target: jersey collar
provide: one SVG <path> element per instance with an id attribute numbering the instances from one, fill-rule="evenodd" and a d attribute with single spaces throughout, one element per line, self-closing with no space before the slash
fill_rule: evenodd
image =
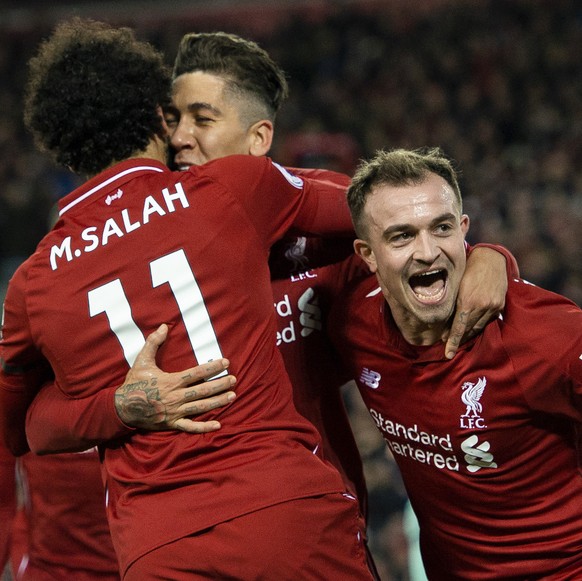
<path id="1" fill-rule="evenodd" d="M 169 171 L 166 165 L 156 160 L 143 158 L 136 158 L 134 159 L 126 160 L 114 165 L 87 181 L 81 186 L 60 200 L 58 204 L 59 212 L 59 217 L 62 216 L 80 203 L 89 200 L 93 197 L 122 185 L 128 181 L 146 173 L 150 173 L 154 172 L 161 173 Z"/>

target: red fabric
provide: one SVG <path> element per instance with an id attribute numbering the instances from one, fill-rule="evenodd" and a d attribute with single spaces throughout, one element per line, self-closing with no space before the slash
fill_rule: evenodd
<path id="1" fill-rule="evenodd" d="M 123 570 L 138 557 L 156 547 L 251 511 L 291 499 L 342 491 L 344 486 L 336 471 L 322 459 L 321 440 L 313 427 L 293 409 L 291 387 L 274 342 L 275 318 L 267 264 L 268 247 L 293 224 L 312 233 L 349 234 L 352 229 L 343 189 L 329 184 L 302 183 L 263 158 L 234 156 L 174 174 L 152 160 L 132 160 L 110 168 L 61 201 L 61 218 L 30 259 L 20 268 L 19 279 L 26 289 L 24 307 L 5 319 L 2 352 L 5 362 L 16 360 L 33 366 L 40 352 L 52 363 L 58 387 L 69 397 L 84 397 L 97 393 L 101 387 L 119 385 L 145 336 L 163 321 L 170 325 L 170 336 L 158 354 L 159 365 L 170 372 L 196 364 L 195 352 L 208 359 L 206 347 L 212 343 L 207 327 L 202 345 L 197 343 L 201 333 L 194 323 L 210 321 L 221 351 L 231 359 L 231 372 L 238 377 L 238 399 L 226 409 L 210 412 L 201 418 L 219 418 L 224 426 L 219 432 L 194 438 L 187 434 L 135 432 L 129 441 L 112 442 L 103 452 L 112 534 Z M 198 284 L 204 300 L 194 300 L 194 279 Z M 112 306 L 129 306 L 131 311 L 110 310 Z M 19 291 L 8 289 L 7 302 Z"/>
<path id="2" fill-rule="evenodd" d="M 12 523 L 12 536 L 10 546 L 10 565 L 9 570 L 11 571 L 13 579 L 20 580 L 19 570 L 25 567 L 28 561 L 28 544 L 27 535 L 28 535 L 25 509 L 23 505 L 18 507 Z"/>
<path id="3" fill-rule="evenodd" d="M 94 449 L 83 453 L 40 457 L 30 453 L 20 459 L 20 473 L 23 490 L 26 537 L 26 552 L 29 563 L 29 569 L 45 571 L 47 575 L 55 575 L 59 571 L 69 571 L 67 578 L 74 579 L 84 571 L 88 575 L 106 575 L 113 579 L 119 578 L 117 560 L 113 548 L 105 511 L 105 498 L 98 453 Z"/>
<path id="4" fill-rule="evenodd" d="M 332 314 L 332 335 L 337 338 L 344 361 L 348 362 L 366 404 L 400 469 L 421 529 L 421 548 L 428 577 L 437 580 L 547 579 L 552 581 L 582 578 L 582 487 L 580 431 L 582 420 L 582 310 L 564 298 L 521 281 L 510 281 L 504 317 L 488 325 L 482 334 L 462 346 L 453 361 L 444 359 L 444 344 L 417 348 L 405 342 L 393 323 L 375 279 L 369 279 L 354 290 Z M 482 391 L 465 402 L 462 397 L 466 390 L 480 387 Z"/>
<path id="5" fill-rule="evenodd" d="M 286 246 L 280 245 L 278 254 L 271 253 L 271 264 L 276 261 L 279 272 L 294 271 L 292 275 L 272 282 L 277 325 L 276 343 L 281 352 L 293 386 L 293 398 L 298 411 L 314 425 L 321 436 L 325 458 L 332 462 L 342 474 L 347 489 L 359 499 L 362 515 L 367 514 L 367 495 L 362 463 L 342 398 L 340 388 L 349 378 L 342 369 L 327 337 L 326 321 L 332 298 L 339 292 L 344 280 L 359 277 L 368 272 L 360 258 L 353 255 L 347 260 L 326 267 L 308 268 L 312 264 L 333 256 L 328 249 L 312 239 L 286 239 Z M 106 440 L 117 436 L 119 428 L 123 429 L 113 406 L 114 389 L 100 391 L 95 397 L 78 400 L 69 399 L 54 387 L 44 388 L 29 411 L 35 422 L 42 422 L 41 432 L 55 444 L 55 428 L 63 427 L 68 434 L 92 430 Z M 72 441 L 65 437 L 62 442 L 65 448 Z M 111 432 L 107 432 L 107 426 L 111 426 Z M 91 440 L 83 440 L 84 446 Z"/>
<path id="6" fill-rule="evenodd" d="M 352 378 L 344 370 L 327 336 L 327 318 L 332 301 L 342 288 L 344 281 L 367 275 L 367 268 L 358 256 L 354 255 L 347 260 L 324 267 L 311 269 L 305 268 L 286 279 L 272 281 L 277 325 L 276 343 L 282 353 L 284 362 L 294 388 L 293 395 L 295 404 L 299 412 L 317 428 L 323 439 L 323 450 L 327 458 L 340 470 L 349 491 L 360 498 L 362 513 L 366 514 L 366 489 L 362 464 L 342 398 L 340 387 Z"/>
<path id="7" fill-rule="evenodd" d="M 8 559 L 12 533 L 12 524 L 16 510 L 15 458 L 0 442 L 0 573 L 5 568 Z"/>
<path id="8" fill-rule="evenodd" d="M 364 581 L 374 579 L 368 569 L 355 502 L 338 494 L 320 498 L 290 501 L 248 514 L 218 525 L 209 530 L 180 540 L 153 551 L 136 561 L 129 569 L 123 581 L 163 580 L 188 581 L 215 579 L 236 579 L 274 581 L 319 581 L 323 579 L 343 579 L 353 581 Z M 196 555 L 194 562 L 190 555 Z"/>

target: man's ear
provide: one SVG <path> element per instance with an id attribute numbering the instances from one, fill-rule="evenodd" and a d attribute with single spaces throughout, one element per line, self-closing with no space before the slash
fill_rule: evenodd
<path id="1" fill-rule="evenodd" d="M 270 149 L 272 144 L 274 131 L 273 123 L 270 120 L 264 119 L 253 124 L 249 129 L 249 154 L 258 157 L 266 155 Z"/>
<path id="2" fill-rule="evenodd" d="M 357 239 L 353 242 L 355 253 L 361 257 L 368 266 L 371 272 L 375 273 L 377 269 L 377 265 L 374 253 L 369 244 L 365 240 L 361 239 Z"/>
<path id="3" fill-rule="evenodd" d="M 464 214 L 462 215 L 461 216 L 460 223 L 460 227 L 463 234 L 466 238 L 467 233 L 469 230 L 470 223 L 470 219 L 468 215 Z"/>
<path id="4" fill-rule="evenodd" d="M 159 136 L 165 140 L 169 138 L 170 133 L 166 120 L 163 110 L 161 106 L 158 106 L 156 109 L 157 114 L 161 117 L 162 124 L 161 127 L 161 132 L 162 132 Z"/>

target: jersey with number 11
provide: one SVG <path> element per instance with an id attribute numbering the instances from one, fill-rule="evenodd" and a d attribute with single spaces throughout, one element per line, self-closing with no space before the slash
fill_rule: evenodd
<path id="1" fill-rule="evenodd" d="M 237 516 L 290 499 L 343 490 L 341 478 L 321 456 L 317 432 L 293 408 L 291 387 L 275 344 L 275 317 L 267 263 L 270 245 L 292 226 L 310 233 L 348 234 L 352 226 L 340 187 L 293 176 L 267 159 L 236 156 L 174 174 L 161 164 L 145 159 L 123 162 L 97 176 L 61 201 L 59 221 L 16 275 L 7 299 L 3 356 L 11 366 L 33 366 L 44 357 L 51 363 L 58 387 L 71 398 L 90 396 L 105 386 L 120 385 L 147 335 L 163 323 L 170 325 L 169 337 L 158 353 L 158 365 L 168 372 L 227 355 L 232 364 L 229 372 L 237 376 L 237 400 L 227 408 L 210 412 L 199 419 L 219 418 L 223 426 L 219 432 L 198 436 L 170 432 L 136 433 L 129 439 L 113 443 L 102 450 L 112 536 L 124 568 L 147 550 Z"/>

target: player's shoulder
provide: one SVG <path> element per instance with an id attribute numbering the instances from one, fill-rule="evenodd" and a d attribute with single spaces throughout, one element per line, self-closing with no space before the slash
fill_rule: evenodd
<path id="1" fill-rule="evenodd" d="M 216 183 L 221 184 L 229 190 L 240 192 L 244 194 L 250 191 L 270 191 L 274 188 L 278 188 L 291 186 L 290 191 L 302 190 L 306 181 L 267 157 L 247 155 L 232 155 L 210 161 L 200 166 L 192 167 L 188 170 L 196 179 L 209 179 Z"/>
<path id="2" fill-rule="evenodd" d="M 543 335 L 550 333 L 563 333 L 570 329 L 579 329 L 582 318 L 582 311 L 579 306 L 566 297 L 535 285 L 523 279 L 511 279 L 509 285 L 506 300 L 506 305 L 502 316 L 505 323 L 510 327 L 526 329 L 532 337 L 538 334 Z"/>
<path id="3" fill-rule="evenodd" d="M 511 313 L 513 308 L 519 313 L 521 311 L 557 311 L 565 309 L 572 312 L 580 312 L 580 308 L 572 301 L 564 296 L 538 286 L 524 279 L 518 278 L 514 278 L 509 281 L 507 296 L 507 306 L 506 310 Z"/>
<path id="4" fill-rule="evenodd" d="M 221 176 L 228 172 L 230 173 L 235 172 L 236 175 L 242 175 L 268 171 L 268 168 L 274 164 L 270 159 L 263 156 L 257 156 L 240 154 L 236 154 L 215 159 L 199 166 L 191 166 L 190 171 L 199 174 L 217 175 Z"/>

